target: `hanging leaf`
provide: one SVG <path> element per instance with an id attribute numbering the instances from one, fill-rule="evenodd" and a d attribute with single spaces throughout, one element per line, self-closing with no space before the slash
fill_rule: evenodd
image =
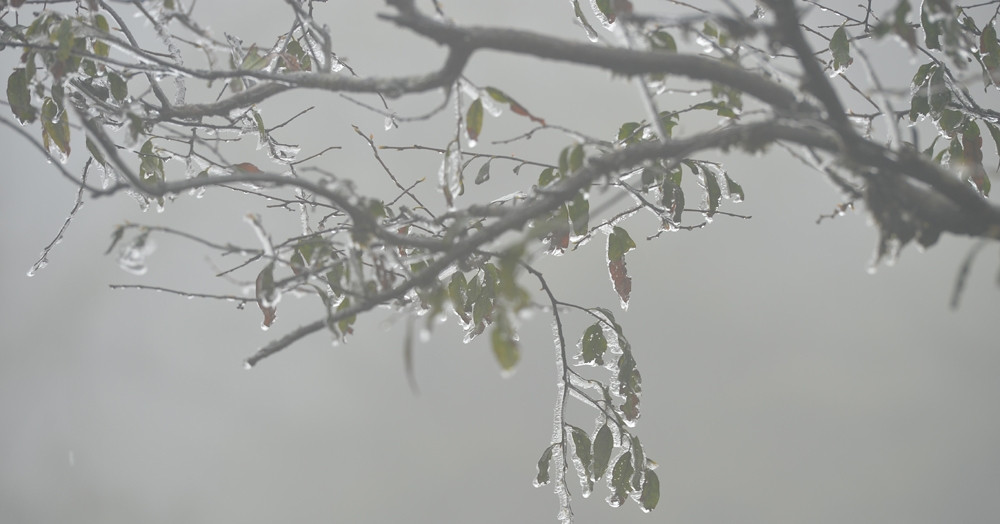
<path id="1" fill-rule="evenodd" d="M 581 192 L 574 197 L 573 201 L 568 204 L 568 209 L 574 235 L 580 236 L 589 233 L 589 201 L 585 193 Z"/>
<path id="2" fill-rule="evenodd" d="M 946 84 L 944 70 L 942 67 L 936 67 L 931 75 L 928 88 L 929 92 L 928 99 L 929 105 L 932 112 L 938 113 L 945 109 L 951 100 L 952 96 L 951 92 Z"/>
<path id="3" fill-rule="evenodd" d="M 984 70 L 984 76 L 987 84 L 999 85 L 1000 79 L 1000 41 L 998 41 L 996 30 L 992 23 L 987 23 L 983 29 L 980 38 L 980 56 Z"/>
<path id="4" fill-rule="evenodd" d="M 139 156 L 141 160 L 139 171 L 140 179 L 145 182 L 161 182 L 165 181 L 164 164 L 163 160 L 156 155 L 153 149 L 152 139 L 148 139 L 144 144 L 140 150 Z"/>
<path id="5" fill-rule="evenodd" d="M 501 314 L 492 331 L 491 336 L 492 348 L 495 356 L 502 369 L 507 372 L 512 371 L 519 359 L 519 349 L 517 344 L 516 335 L 506 316 Z"/>
<path id="6" fill-rule="evenodd" d="M 478 172 L 474 182 L 477 185 L 484 183 L 490 179 L 490 166 L 493 159 L 489 159 L 481 166 Z"/>
<path id="7" fill-rule="evenodd" d="M 604 366 L 603 356 L 607 349 L 608 345 L 600 323 L 595 323 L 586 329 L 581 342 L 582 349 L 581 358 L 582 363 L 586 364 Z"/>
<path id="8" fill-rule="evenodd" d="M 463 322 L 467 323 L 471 320 L 467 313 L 468 285 L 465 275 L 461 271 L 457 271 L 452 277 L 448 287 L 449 296 L 452 302 L 455 312 L 459 315 Z"/>
<path id="9" fill-rule="evenodd" d="M 727 173 L 724 176 L 729 189 L 730 197 L 734 202 L 742 202 L 745 198 L 745 194 L 742 186 L 731 179 Z"/>
<path id="10" fill-rule="evenodd" d="M 128 95 L 127 83 L 119 74 L 109 71 L 108 78 L 111 94 L 118 102 L 122 102 Z"/>
<path id="11" fill-rule="evenodd" d="M 613 493 L 607 502 L 613 507 L 619 507 L 627 498 L 628 494 L 631 490 L 630 481 L 633 474 L 633 469 L 631 452 L 627 451 L 619 456 L 612 470 L 610 485 Z"/>
<path id="12" fill-rule="evenodd" d="M 833 56 L 833 68 L 834 72 L 839 73 L 848 67 L 853 61 L 850 55 L 850 43 L 846 31 L 845 26 L 841 25 L 834 33 L 829 44 L 829 48 Z"/>
<path id="13" fill-rule="evenodd" d="M 632 487 L 634 491 L 640 490 L 642 486 L 642 476 L 645 469 L 646 458 L 638 436 L 632 435 L 630 440 L 631 444 L 631 448 L 633 455 L 633 463 L 634 471 L 631 482 Z"/>
<path id="14" fill-rule="evenodd" d="M 51 98 L 46 98 L 43 102 L 41 111 L 43 143 L 47 149 L 51 151 L 51 145 L 55 145 L 58 150 L 64 155 L 68 156 L 70 153 L 70 130 L 66 111 L 59 108 L 59 104 Z"/>
<path id="15" fill-rule="evenodd" d="M 575 455 L 580 462 L 584 472 L 584 478 L 582 479 L 589 487 L 592 491 L 593 484 L 591 447 L 592 445 L 588 434 L 583 430 L 575 426 L 571 426 L 571 432 L 574 445 Z"/>
<path id="16" fill-rule="evenodd" d="M 631 291 L 631 279 L 628 275 L 624 255 L 630 250 L 637 247 L 625 229 L 615 226 L 608 238 L 608 267 L 613 286 L 620 299 L 623 307 L 627 307 Z"/>
<path id="17" fill-rule="evenodd" d="M 477 98 L 469 107 L 466 114 L 466 128 L 468 137 L 471 142 L 477 141 L 481 131 L 483 123 L 483 107 L 481 99 Z"/>
<path id="18" fill-rule="evenodd" d="M 9 77 L 6 91 L 9 104 L 13 113 L 21 125 L 35 121 L 37 113 L 36 108 L 31 105 L 31 98 L 28 81 L 28 76 L 24 68 L 17 68 Z"/>
<path id="19" fill-rule="evenodd" d="M 639 503 L 642 510 L 647 512 L 653 510 L 657 506 L 660 496 L 660 487 L 658 477 L 653 470 L 647 469 L 644 474 L 644 480 L 641 493 L 639 499 Z"/>
<path id="20" fill-rule="evenodd" d="M 485 88 L 488 94 L 495 100 L 499 102 L 508 104 L 512 112 L 527 117 L 531 120 L 543 126 L 547 125 L 544 119 L 538 117 L 532 114 L 524 107 L 502 91 L 496 88 L 489 86 Z"/>
<path id="21" fill-rule="evenodd" d="M 589 39 L 595 43 L 598 39 L 598 35 L 596 31 L 588 21 L 584 15 L 578 0 L 573 0 L 574 8 L 574 12 L 577 20 L 585 30 Z"/>
<path id="22" fill-rule="evenodd" d="M 263 314 L 262 328 L 266 329 L 270 327 L 276 318 L 276 311 L 277 297 L 273 275 L 274 263 L 272 262 L 265 267 L 258 275 L 256 281 L 256 300 L 260 309 Z"/>
<path id="23" fill-rule="evenodd" d="M 613 436 L 611 431 L 606 423 L 596 433 L 593 440 L 593 476 L 595 480 L 599 479 L 604 475 L 608 468 L 613 447 Z"/>
<path id="24" fill-rule="evenodd" d="M 551 481 L 549 472 L 553 449 L 556 444 L 553 444 L 544 450 L 537 464 L 537 474 L 533 484 L 536 488 L 547 484 Z"/>

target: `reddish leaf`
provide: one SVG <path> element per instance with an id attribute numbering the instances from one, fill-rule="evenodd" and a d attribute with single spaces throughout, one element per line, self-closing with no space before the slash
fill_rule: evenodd
<path id="1" fill-rule="evenodd" d="M 274 264 L 269 264 L 258 276 L 256 280 L 256 300 L 264 316 L 262 326 L 265 329 L 269 328 L 276 318 L 276 308 L 275 285 L 273 277 Z"/>
<path id="2" fill-rule="evenodd" d="M 628 303 L 631 291 L 631 279 L 627 274 L 626 264 L 624 258 L 609 261 L 609 271 L 615 290 L 624 304 Z"/>
<path id="3" fill-rule="evenodd" d="M 250 173 L 261 173 L 262 171 L 256 166 L 252 163 L 248 162 L 242 162 L 231 166 L 234 170 L 239 171 Z"/>

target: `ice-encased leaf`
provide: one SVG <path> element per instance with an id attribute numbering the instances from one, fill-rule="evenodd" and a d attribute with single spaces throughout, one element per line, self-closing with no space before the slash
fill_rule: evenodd
<path id="1" fill-rule="evenodd" d="M 745 194 L 743 189 L 741 185 L 732 180 L 732 178 L 727 174 L 725 174 L 725 180 L 727 184 L 731 200 L 734 202 L 742 202 L 745 198 Z"/>
<path id="2" fill-rule="evenodd" d="M 534 487 L 539 487 L 548 484 L 551 480 L 549 471 L 553 448 L 556 444 L 553 444 L 545 449 L 537 463 L 537 475 L 533 482 Z"/>
<path id="3" fill-rule="evenodd" d="M 615 260 L 623 258 L 626 253 L 637 246 L 625 229 L 615 226 L 612 232 L 609 236 L 608 245 L 608 259 Z"/>
<path id="4" fill-rule="evenodd" d="M 475 179 L 474 183 L 477 185 L 484 183 L 490 179 L 490 167 L 492 159 L 485 162 L 480 168 Z"/>
<path id="5" fill-rule="evenodd" d="M 506 372 L 511 372 L 516 365 L 519 359 L 519 349 L 517 343 L 516 335 L 505 316 L 502 314 L 493 329 L 491 335 L 492 348 L 495 356 L 502 369 Z"/>
<path id="6" fill-rule="evenodd" d="M 590 209 L 588 195 L 580 191 L 568 205 L 569 215 L 574 235 L 581 236 L 589 233 L 589 213 Z"/>
<path id="7" fill-rule="evenodd" d="M 587 20 L 583 13 L 578 0 L 573 0 L 574 12 L 577 20 L 587 33 L 588 39 L 592 42 L 598 42 L 598 35 L 596 31 L 593 27 Z"/>
<path id="8" fill-rule="evenodd" d="M 622 308 L 627 309 L 631 291 L 631 279 L 628 275 L 624 255 L 637 246 L 625 230 L 615 225 L 612 233 L 608 237 L 608 250 L 607 248 L 609 274 L 614 288 L 620 299 Z"/>
<path id="9" fill-rule="evenodd" d="M 592 444 L 589 436 L 583 429 L 571 425 L 571 434 L 574 446 L 574 463 L 580 478 L 582 493 L 585 498 L 593 491 L 592 457 Z"/>
<path id="10" fill-rule="evenodd" d="M 596 433 L 593 440 L 593 466 L 592 470 L 594 479 L 596 480 L 602 477 L 606 473 L 610 460 L 613 447 L 613 436 L 611 430 L 606 423 Z"/>
<path id="11" fill-rule="evenodd" d="M 613 507 L 619 507 L 627 498 L 628 494 L 631 490 L 630 481 L 633 474 L 632 455 L 630 451 L 627 451 L 619 456 L 612 470 L 609 487 L 613 491 L 606 501 Z"/>
<path id="12" fill-rule="evenodd" d="M 604 366 L 604 361 L 603 356 L 607 349 L 608 345 L 600 323 L 595 323 L 587 328 L 583 336 L 581 345 L 582 347 L 581 362 L 585 364 L 597 365 Z"/>
<path id="13" fill-rule="evenodd" d="M 461 271 L 457 271 L 452 277 L 448 286 L 449 296 L 452 302 L 455 311 L 461 318 L 464 323 L 469 323 L 470 319 L 467 314 L 468 284 L 465 275 Z"/>
<path id="14" fill-rule="evenodd" d="M 163 160 L 156 155 L 153 149 L 152 138 L 144 143 L 139 152 L 140 160 L 140 166 L 139 171 L 140 179 L 146 182 L 163 182 L 165 178 L 164 165 Z"/>
<path id="15" fill-rule="evenodd" d="M 850 43 L 846 31 L 845 26 L 841 25 L 834 33 L 830 40 L 829 47 L 833 57 L 833 75 L 841 74 L 853 61 L 850 55 Z"/>
<path id="16" fill-rule="evenodd" d="M 639 499 L 640 506 L 642 510 L 647 512 L 653 510 L 657 506 L 660 496 L 660 487 L 658 477 L 654 471 L 647 469 L 644 474 L 644 479 L 641 493 Z"/>
<path id="17" fill-rule="evenodd" d="M 631 438 L 631 443 L 633 455 L 633 464 L 634 472 L 631 483 L 634 490 L 639 490 L 642 486 L 641 482 L 646 460 L 641 443 L 638 437 L 634 435 Z"/>
<path id="18" fill-rule="evenodd" d="M 466 114 L 466 128 L 470 146 L 474 145 L 478 140 L 483 124 L 483 105 L 481 100 L 477 98 L 469 107 Z"/>
<path id="19" fill-rule="evenodd" d="M 276 318 L 276 306 L 280 298 L 280 294 L 276 292 L 274 277 L 273 278 L 274 263 L 272 262 L 265 267 L 258 275 L 256 281 L 255 290 L 256 300 L 263 315 L 262 329 L 268 329 L 272 324 Z"/>

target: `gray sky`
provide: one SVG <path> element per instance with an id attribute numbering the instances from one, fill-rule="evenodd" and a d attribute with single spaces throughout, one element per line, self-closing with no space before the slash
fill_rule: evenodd
<path id="1" fill-rule="evenodd" d="M 29 280 L 25 274 L 72 208 L 75 189 L 5 127 L 0 142 L 9 182 L 0 196 L 0 333 L 0 521 L 21 523 L 326 522 L 554 522 L 557 505 L 550 487 L 532 488 L 535 461 L 550 441 L 556 370 L 548 317 L 540 313 L 521 324 L 522 360 L 514 377 L 503 379 L 485 340 L 464 345 L 454 321 L 436 327 L 433 337 L 415 348 L 419 397 L 409 392 L 402 365 L 403 323 L 381 314 L 360 319 L 350 343 L 332 348 L 326 335 L 316 334 L 248 372 L 240 364 L 255 348 L 321 314 L 317 303 L 284 297 L 274 329 L 262 333 L 258 309 L 146 292 L 108 290 L 109 283 L 140 283 L 211 292 L 240 291 L 211 275 L 232 263 L 176 239 L 160 237 L 144 277 L 120 271 L 113 256 L 103 256 L 114 226 L 125 221 L 176 226 L 212 239 L 254 245 L 254 236 L 242 217 L 260 204 L 217 191 L 171 203 L 163 214 L 141 212 L 129 198 L 87 201 L 45 269 Z M 656 513 L 644 516 L 632 502 L 617 511 L 606 507 L 606 485 L 585 501 L 572 479 L 578 522 L 805 523 L 988 521 L 1000 512 L 999 352 L 995 332 L 1000 296 L 996 288 L 997 248 L 990 245 L 976 263 L 960 310 L 947 307 L 953 279 L 970 241 L 948 236 L 925 254 L 909 246 L 895 266 L 867 274 L 876 236 L 862 211 L 816 225 L 841 199 L 832 187 L 806 168 L 776 153 L 762 158 L 727 157 L 727 167 L 747 192 L 747 202 L 728 210 L 753 216 L 752 221 L 720 217 L 708 228 L 644 240 L 656 231 L 651 219 L 636 218 L 627 226 L 639 245 L 627 260 L 634 287 L 630 309 L 620 314 L 644 379 L 640 435 L 648 455 L 659 463 L 662 497 Z M 549 121 L 608 138 L 622 121 L 643 119 L 633 85 L 600 72 L 489 53 L 475 56 L 467 75 L 479 85 L 497 85 Z M 364 187 L 381 188 L 385 177 L 350 127 L 355 123 L 383 144 L 445 144 L 449 118 L 383 133 L 381 118 L 324 93 L 279 97 L 264 105 L 264 116 L 275 123 L 310 104 L 318 108 L 278 137 L 303 146 L 303 154 L 342 144 L 320 164 Z M 441 50 L 373 18 L 382 3 L 332 0 L 320 11 L 335 35 L 334 50 L 364 74 L 419 73 L 437 65 Z M 461 23 L 527 28 L 583 40 L 566 1 L 476 1 L 446 3 L 449 14 Z M 538 261 L 555 292 L 567 301 L 618 308 L 603 263 L 603 240 L 572 254 Z M 198 4 L 212 29 L 267 46 L 292 23 L 280 4 L 254 7 L 253 16 L 242 17 L 246 4 L 233 0 Z M 521 145 L 489 146 L 528 129 L 529 122 L 509 113 L 486 122 L 481 149 L 551 162 L 569 139 L 553 133 Z M 435 176 L 439 160 L 430 154 L 385 152 L 385 160 L 408 181 Z M 496 164 L 492 184 L 468 198 L 530 182 Z M 401 114 L 416 114 L 439 100 L 427 95 L 393 104 Z M 276 230 L 297 230 L 298 215 L 271 212 L 264 217 Z M 574 406 L 569 422 L 591 430 L 594 414 Z M 266 163 L 252 147 L 234 154 Z M 81 141 L 74 141 L 76 167 L 85 151 Z M 13 54 L 8 49 L 0 63 L 9 70 Z"/>

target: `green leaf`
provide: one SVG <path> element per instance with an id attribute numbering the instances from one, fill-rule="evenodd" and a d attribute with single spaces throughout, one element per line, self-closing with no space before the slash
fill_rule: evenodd
<path id="1" fill-rule="evenodd" d="M 483 107 L 481 99 L 477 98 L 469 107 L 466 114 L 466 129 L 469 140 L 473 142 L 477 141 L 481 131 L 483 123 Z"/>
<path id="2" fill-rule="evenodd" d="M 490 179 L 490 167 L 492 159 L 485 161 L 480 168 L 475 178 L 474 183 L 478 185 L 482 184 Z"/>
<path id="3" fill-rule="evenodd" d="M 609 238 L 608 249 L 608 256 L 609 260 L 614 261 L 622 259 L 627 252 L 636 247 L 636 245 L 625 229 L 615 226 Z"/>
<path id="4" fill-rule="evenodd" d="M 639 393 L 641 390 L 641 379 L 636 368 L 636 363 L 630 350 L 624 350 L 617 363 L 618 369 L 617 379 L 619 388 L 617 393 L 621 396 L 626 397 L 631 393 Z"/>
<path id="5" fill-rule="evenodd" d="M 612 505 L 616 507 L 622 503 L 627 495 L 631 490 L 630 481 L 633 474 L 632 455 L 630 451 L 627 451 L 619 456 L 612 470 L 611 483 L 611 487 L 614 492 L 613 499 L 618 502 Z"/>
<path id="6" fill-rule="evenodd" d="M 655 31 L 649 35 L 648 39 L 653 49 L 673 52 L 677 52 L 677 46 L 674 39 L 670 33 L 660 30 L 662 31 Z"/>
<path id="7" fill-rule="evenodd" d="M 69 58 L 75 39 L 72 20 L 68 19 L 64 19 L 57 30 L 55 35 L 58 46 L 56 54 L 57 60 L 64 63 Z"/>
<path id="8" fill-rule="evenodd" d="M 588 473 L 591 469 L 592 461 L 591 448 L 592 444 L 588 434 L 580 428 L 571 425 L 571 433 L 577 458 L 580 460 L 584 468 Z"/>
<path id="9" fill-rule="evenodd" d="M 268 63 L 267 57 L 260 54 L 256 45 L 252 45 L 244 57 L 239 67 L 242 70 L 256 70 L 263 69 Z"/>
<path id="10" fill-rule="evenodd" d="M 742 202 L 745 198 L 745 194 L 742 186 L 731 179 L 728 174 L 725 174 L 725 179 L 728 186 L 731 197 L 734 202 Z"/>
<path id="11" fill-rule="evenodd" d="M 163 160 L 156 155 L 153 149 L 152 139 L 148 139 L 143 145 L 139 154 L 141 161 L 139 171 L 140 178 L 145 182 L 151 182 L 157 183 L 165 181 L 164 165 Z"/>
<path id="12" fill-rule="evenodd" d="M 36 108 L 31 105 L 31 98 L 28 81 L 28 77 L 24 68 L 17 68 L 9 77 L 6 91 L 9 104 L 13 113 L 17 119 L 19 123 L 24 124 L 32 122 L 36 119 L 37 113 Z"/>
<path id="13" fill-rule="evenodd" d="M 87 136 L 86 142 L 86 146 L 89 151 L 96 162 L 103 166 L 108 165 L 103 155 L 98 146 Z"/>
<path id="14" fill-rule="evenodd" d="M 97 14 L 94 18 L 96 27 L 102 32 L 107 34 L 110 33 L 110 28 L 106 18 L 102 14 Z"/>
<path id="15" fill-rule="evenodd" d="M 964 114 L 956 110 L 946 109 L 941 111 L 939 119 L 937 121 L 938 126 L 947 136 L 952 136 L 960 125 L 963 123 L 964 118 Z"/>
<path id="16" fill-rule="evenodd" d="M 128 90 L 126 81 L 119 75 L 113 72 L 109 72 L 108 77 L 111 93 L 116 100 L 120 102 L 124 100 L 128 95 Z"/>
<path id="17" fill-rule="evenodd" d="M 612 0 L 596 0 L 596 4 L 599 10 L 604 16 L 609 23 L 613 23 L 616 18 L 616 14 L 613 8 L 612 4 Z"/>
<path id="18" fill-rule="evenodd" d="M 50 145 L 55 145 L 61 153 L 68 156 L 70 153 L 70 132 L 67 113 L 63 110 L 60 110 L 56 101 L 51 98 L 46 98 L 43 102 L 41 112 L 42 120 L 43 142 L 47 149 L 50 149 Z"/>
<path id="19" fill-rule="evenodd" d="M 598 431 L 593 440 L 593 476 L 596 481 L 604 475 L 608 468 L 613 447 L 613 436 L 611 431 L 606 423 Z"/>
<path id="20" fill-rule="evenodd" d="M 910 122 L 915 122 L 922 116 L 930 113 L 931 110 L 926 92 L 922 89 L 913 93 L 911 100 L 911 107 L 909 113 Z"/>
<path id="21" fill-rule="evenodd" d="M 608 347 L 607 341 L 604 335 L 600 323 L 595 323 L 586 329 L 581 342 L 582 350 L 581 356 L 583 364 L 600 365 L 604 365 L 603 357 Z"/>
<path id="22" fill-rule="evenodd" d="M 622 124 L 618 133 L 617 140 L 625 144 L 633 144 L 639 142 L 641 138 L 641 133 L 637 132 L 641 126 L 641 124 L 637 122 L 627 122 Z"/>
<path id="23" fill-rule="evenodd" d="M 647 469 L 644 475 L 644 480 L 641 493 L 639 499 L 639 503 L 642 510 L 647 512 L 653 510 L 657 506 L 660 496 L 660 486 L 658 477 L 653 470 Z"/>
<path id="24" fill-rule="evenodd" d="M 353 325 L 357 318 L 357 314 L 346 317 L 337 322 L 337 326 L 339 329 L 342 337 L 353 333 Z M 347 309 L 351 306 L 351 302 L 350 297 L 345 297 L 338 306 L 336 311 L 339 313 Z M 435 315 L 431 315 L 432 319 Z"/>
<path id="25" fill-rule="evenodd" d="M 555 170 L 551 167 L 547 167 L 539 174 L 538 185 L 540 187 L 544 187 L 552 183 L 557 177 Z"/>
<path id="26" fill-rule="evenodd" d="M 492 331 L 491 335 L 492 349 L 497 360 L 503 370 L 509 372 L 515 367 L 519 359 L 519 349 L 517 343 L 515 334 L 505 315 L 501 314 Z"/>
<path id="27" fill-rule="evenodd" d="M 914 76 L 912 83 L 912 89 L 914 89 L 925 84 L 934 66 L 936 65 L 935 62 L 928 62 L 920 66 Z"/>
<path id="28" fill-rule="evenodd" d="M 941 29 L 942 25 L 941 21 L 931 22 L 927 2 L 923 2 L 921 8 L 921 26 L 924 32 L 925 37 L 924 39 L 926 47 L 930 49 L 941 49 L 939 37 L 941 33 Z"/>
<path id="29" fill-rule="evenodd" d="M 993 124 L 989 122 L 984 120 L 983 122 L 987 127 L 994 142 L 998 154 L 1000 154 L 1000 128 Z"/>
<path id="30" fill-rule="evenodd" d="M 714 173 L 706 169 L 703 169 L 702 176 L 705 183 L 705 188 L 707 195 L 707 203 L 708 207 L 706 216 L 710 217 L 713 216 L 719 205 L 721 198 L 721 189 Z"/>
<path id="31" fill-rule="evenodd" d="M 510 100 L 503 91 L 496 88 L 487 86 L 485 89 L 488 95 L 495 100 L 501 103 L 508 103 Z"/>
<path id="32" fill-rule="evenodd" d="M 455 311 L 465 322 L 469 322 L 469 318 L 466 312 L 466 305 L 468 297 L 467 289 L 468 285 L 466 278 L 463 272 L 457 271 L 452 277 L 448 287 L 449 296 L 452 302 Z"/>
<path id="33" fill-rule="evenodd" d="M 685 203 L 685 199 L 683 191 L 673 178 L 666 178 L 661 186 L 661 205 L 669 212 L 668 219 L 674 224 L 680 224 Z"/>
<path id="34" fill-rule="evenodd" d="M 846 33 L 845 25 L 841 25 L 834 33 L 830 41 L 829 46 L 833 56 L 833 68 L 835 72 L 839 72 L 849 66 L 853 61 L 850 55 L 850 43 Z"/>
<path id="35" fill-rule="evenodd" d="M 638 437 L 634 435 L 631 438 L 631 443 L 633 455 L 634 472 L 632 478 L 631 483 L 633 490 L 637 491 L 641 489 L 642 474 L 645 468 L 645 463 L 646 461 L 641 443 Z"/>
<path id="36" fill-rule="evenodd" d="M 946 83 L 945 79 L 944 68 L 940 67 L 936 67 L 931 75 L 928 88 L 929 92 L 928 96 L 930 108 L 932 112 L 937 113 L 945 109 L 951 100 L 952 96 L 951 92 Z"/>
<path id="37" fill-rule="evenodd" d="M 536 488 L 547 484 L 551 481 L 549 472 L 553 449 L 556 444 L 553 444 L 544 450 L 537 464 L 537 474 L 533 483 Z"/>
<path id="38" fill-rule="evenodd" d="M 576 194 L 572 202 L 568 204 L 569 217 L 572 224 L 573 232 L 576 236 L 585 235 L 589 230 L 589 201 L 586 195 L 582 192 Z"/>

